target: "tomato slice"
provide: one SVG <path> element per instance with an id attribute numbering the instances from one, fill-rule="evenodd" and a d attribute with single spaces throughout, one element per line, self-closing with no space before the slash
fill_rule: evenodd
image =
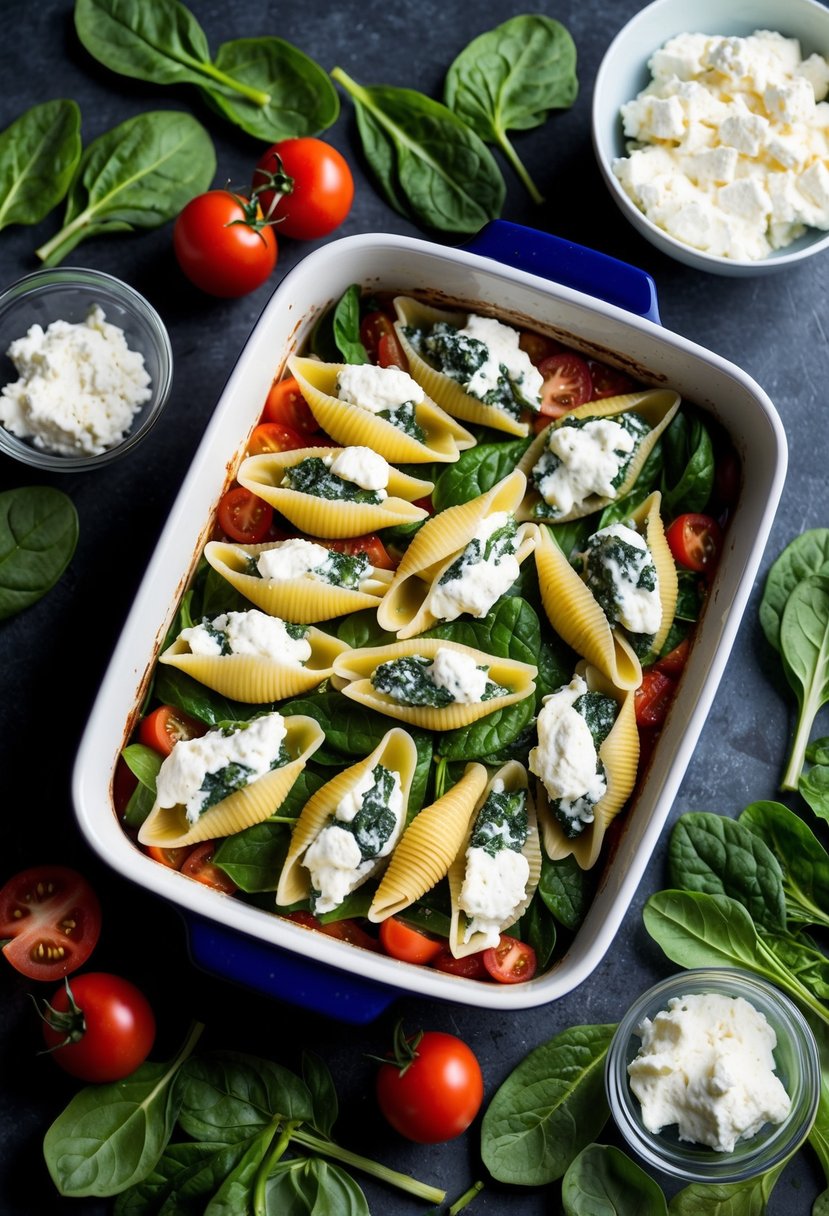
<path id="1" fill-rule="evenodd" d="M 220 867 L 213 863 L 213 858 L 218 844 L 217 840 L 208 840 L 197 845 L 191 849 L 180 868 L 181 873 L 211 888 L 227 894 L 232 894 L 237 890 L 237 886 Z"/>
<path id="2" fill-rule="evenodd" d="M 675 561 L 694 572 L 711 574 L 716 567 L 722 548 L 722 533 L 718 523 L 713 517 L 703 514 L 689 513 L 678 516 L 669 526 L 666 531 L 666 539 Z"/>
<path id="3" fill-rule="evenodd" d="M 397 367 L 408 372 L 408 360 L 396 332 L 381 335 L 378 343 L 377 354 L 377 364 L 381 367 Z"/>
<path id="4" fill-rule="evenodd" d="M 388 552 L 377 534 L 367 534 L 359 537 L 337 540 L 331 540 L 315 538 L 315 543 L 338 552 L 350 555 L 364 553 L 373 567 L 380 569 L 395 569 L 398 563 Z"/>
<path id="5" fill-rule="evenodd" d="M 536 972 L 537 962 L 535 951 L 531 946 L 511 936 L 501 935 L 498 946 L 484 950 L 482 956 L 483 965 L 491 977 L 502 983 L 518 983 L 530 980 Z"/>
<path id="6" fill-rule="evenodd" d="M 301 449 L 308 446 L 307 437 L 281 423 L 273 422 L 265 422 L 258 425 L 254 428 L 249 441 L 247 450 L 250 455 Z"/>
<path id="7" fill-rule="evenodd" d="M 42 865 L 17 873 L 0 890 L 0 939 L 9 939 L 3 947 L 4 956 L 14 968 L 32 980 L 54 981 L 74 971 L 85 963 L 98 941 L 101 925 L 101 914 L 98 898 L 85 878 L 73 869 L 57 865 Z"/>
<path id="8" fill-rule="evenodd" d="M 681 674 L 686 664 L 690 647 L 690 638 L 686 637 L 673 649 L 654 664 L 656 669 L 666 675 L 676 678 Z"/>
<path id="9" fill-rule="evenodd" d="M 255 544 L 263 541 L 268 534 L 273 518 L 273 510 L 271 506 L 244 487 L 238 486 L 226 492 L 220 501 L 217 514 L 219 526 L 224 534 L 232 540 L 241 543 Z"/>
<path id="10" fill-rule="evenodd" d="M 565 352 L 547 357 L 538 365 L 538 369 L 544 380 L 540 410 L 542 414 L 548 417 L 557 417 L 591 400 L 593 387 L 589 365 L 585 360 L 572 353 Z"/>
<path id="11" fill-rule="evenodd" d="M 380 341 L 383 337 L 396 336 L 392 319 L 383 310 L 373 310 L 365 314 L 361 320 L 359 330 L 360 340 L 365 348 L 371 362 L 378 363 Z"/>
<path id="12" fill-rule="evenodd" d="M 170 705 L 161 705 L 141 721 L 138 731 L 139 742 L 159 752 L 164 756 L 168 756 L 177 742 L 202 736 L 208 730 L 205 724 Z"/>
<path id="13" fill-rule="evenodd" d="M 319 424 L 312 412 L 300 389 L 298 382 L 295 377 L 286 377 L 273 383 L 266 399 L 263 409 L 263 421 L 281 424 L 296 432 L 311 434 L 320 430 Z"/>
<path id="14" fill-rule="evenodd" d="M 519 339 L 519 348 L 527 353 L 532 363 L 537 366 L 546 358 L 566 352 L 567 348 L 561 343 L 547 336 L 528 331 L 521 331 Z"/>
<path id="15" fill-rule="evenodd" d="M 417 964 L 429 963 L 443 948 L 442 942 L 431 937 L 392 915 L 381 923 L 379 935 L 381 944 L 386 953 L 399 960 Z"/>
<path id="16" fill-rule="evenodd" d="M 662 726 L 675 693 L 676 683 L 672 678 L 654 667 L 644 671 L 641 685 L 634 693 L 634 705 L 637 725 L 646 728 Z"/>
<path id="17" fill-rule="evenodd" d="M 454 958 L 448 946 L 443 946 L 438 954 L 432 959 L 431 964 L 437 970 L 475 980 L 487 980 L 489 976 L 483 960 L 483 952 L 476 952 L 461 958 Z"/>
<path id="18" fill-rule="evenodd" d="M 588 360 L 592 384 L 592 394 L 591 401 L 619 395 L 633 391 L 636 387 L 636 381 L 625 372 L 597 360 Z"/>
<path id="19" fill-rule="evenodd" d="M 171 847 L 157 846 L 146 846 L 146 851 L 149 857 L 168 868 L 180 870 L 185 860 L 193 850 L 192 846 Z"/>
<path id="20" fill-rule="evenodd" d="M 323 923 L 309 911 L 298 910 L 286 914 L 288 919 L 307 928 L 321 932 L 328 936 L 377 952 L 381 950 L 379 942 L 373 937 L 362 929 L 356 920 L 346 918 L 341 920 Z"/>

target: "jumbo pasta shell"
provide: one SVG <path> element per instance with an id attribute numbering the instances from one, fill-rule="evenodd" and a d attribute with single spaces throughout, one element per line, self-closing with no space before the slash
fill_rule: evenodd
<path id="1" fill-rule="evenodd" d="M 348 644 L 312 626 L 306 634 L 312 653 L 304 663 L 291 663 L 275 658 L 244 654 L 234 654 L 211 656 L 193 654 L 187 642 L 179 637 L 158 657 L 160 663 L 176 667 L 207 687 L 234 700 L 254 704 L 273 702 L 309 691 L 331 675 L 335 658 L 349 649 Z"/>
<path id="2" fill-rule="evenodd" d="M 398 318 L 395 329 L 408 360 L 410 373 L 421 385 L 428 396 L 452 416 L 473 424 L 486 426 L 515 436 L 524 437 L 529 433 L 529 424 L 519 421 L 508 412 L 496 406 L 487 405 L 464 391 L 460 384 L 431 365 L 415 350 L 406 333 L 407 328 L 430 328 L 442 320 L 458 329 L 466 324 L 469 313 L 440 310 L 409 297 L 395 297 L 394 306 Z"/>
<path id="3" fill-rule="evenodd" d="M 184 806 L 160 807 L 156 802 L 138 833 L 140 844 L 167 847 L 180 847 L 211 839 L 229 836 L 266 819 L 275 812 L 287 796 L 311 756 L 324 741 L 324 733 L 318 724 L 309 717 L 298 715 L 284 718 L 286 730 L 285 745 L 292 758 L 288 763 L 265 774 L 257 780 L 231 794 L 206 811 L 192 825 L 187 821 Z"/>
<path id="4" fill-rule="evenodd" d="M 294 356 L 287 361 L 289 369 L 300 385 L 303 395 L 323 430 L 340 444 L 351 446 L 368 446 L 392 463 L 454 462 L 462 451 L 475 446 L 475 437 L 436 404 L 428 399 L 415 405 L 415 420 L 425 434 L 423 442 L 408 434 L 392 423 L 357 405 L 340 400 L 336 392 L 338 375 L 344 365 L 324 363 L 318 360 Z"/>
<path id="5" fill-rule="evenodd" d="M 466 872 L 466 854 L 477 815 L 489 795 L 496 780 L 502 781 L 506 792 L 526 789 L 529 827 L 527 840 L 522 851 L 529 864 L 529 870 L 524 897 L 498 927 L 501 933 L 520 919 L 529 906 L 539 882 L 542 868 L 542 855 L 534 802 L 528 787 L 528 777 L 525 767 L 517 761 L 510 761 L 494 773 L 476 803 L 460 848 L 448 871 L 448 880 L 451 903 L 449 946 L 454 957 L 461 958 L 485 948 L 487 944 L 486 935 L 479 931 L 474 932 L 466 943 L 464 939 L 468 918 L 458 904 Z"/>
<path id="6" fill-rule="evenodd" d="M 404 910 L 433 887 L 445 876 L 467 830 L 471 814 L 487 780 L 487 770 L 482 764 L 472 763 L 467 765 L 461 780 L 436 802 L 420 811 L 409 826 L 396 847 L 369 909 L 368 918 L 376 924 Z"/>
<path id="7" fill-rule="evenodd" d="M 633 690 L 621 691 L 596 669 L 579 666 L 590 689 L 614 698 L 620 706 L 616 722 L 597 753 L 605 766 L 607 785 L 606 794 L 595 804 L 593 821 L 575 838 L 568 838 L 550 808 L 543 784 L 538 782 L 538 814 L 546 852 L 553 861 L 572 855 L 582 870 L 592 869 L 598 859 L 608 826 L 628 801 L 636 781 L 639 756 L 639 738 L 636 723 Z"/>
<path id="8" fill-rule="evenodd" d="M 393 571 L 370 568 L 358 589 L 346 589 L 308 576 L 284 580 L 266 579 L 247 573 L 249 561 L 265 551 L 277 547 L 278 543 L 250 545 L 213 541 L 206 545 L 204 555 L 209 564 L 249 601 L 267 613 L 298 624 L 304 624 L 331 619 L 349 613 L 377 607 L 392 580 Z"/>
<path id="9" fill-rule="evenodd" d="M 378 622 L 383 629 L 397 634 L 400 639 L 413 637 L 432 627 L 439 620 L 426 607 L 433 586 L 463 550 L 486 517 L 499 512 L 514 514 L 525 493 L 526 480 L 523 474 L 516 470 L 483 494 L 463 504 L 447 508 L 427 520 L 417 533 L 405 553 L 378 611 Z M 516 558 L 520 564 L 535 547 L 537 532 L 533 525 L 520 526 L 517 538 Z"/>
<path id="10" fill-rule="evenodd" d="M 309 873 L 302 864 L 302 859 L 309 846 L 332 820 L 338 803 L 365 775 L 379 764 L 400 774 L 404 810 L 403 823 L 417 761 L 417 749 L 410 735 L 400 727 L 394 727 L 389 730 L 369 756 L 341 772 L 315 792 L 304 807 L 293 829 L 290 843 L 277 886 L 276 904 L 283 907 L 307 899 L 311 892 Z M 374 873 L 386 863 L 389 858 L 379 858 Z M 367 872 L 360 882 L 367 880 L 372 874 Z"/>
<path id="11" fill-rule="evenodd" d="M 390 645 L 349 651 L 335 659 L 334 678 L 342 681 L 342 692 L 351 699 L 386 715 L 425 729 L 443 731 L 464 726 L 533 694 L 537 667 L 510 659 L 494 656 L 458 643 L 432 638 L 421 638 L 402 641 Z M 439 648 L 446 648 L 470 655 L 478 666 L 484 665 L 489 668 L 488 679 L 511 690 L 508 694 L 485 701 L 466 704 L 454 702 L 442 708 L 426 706 L 407 706 L 376 690 L 371 683 L 370 676 L 380 664 L 402 657 L 417 655 L 433 659 Z"/>
<path id="12" fill-rule="evenodd" d="M 680 397 L 675 391 L 662 389 L 649 389 L 589 402 L 570 411 L 561 418 L 555 420 L 534 439 L 517 466 L 527 476 L 529 488 L 523 502 L 515 514 L 521 520 L 545 520 L 560 523 L 583 517 L 603 508 L 610 502 L 622 498 L 633 486 L 650 452 L 675 415 L 680 405 Z M 550 433 L 564 424 L 568 418 L 613 418 L 622 413 L 636 413 L 647 421 L 651 429 L 638 445 L 624 480 L 612 498 L 593 494 L 567 512 L 556 515 L 547 505 L 532 483 L 531 473 L 546 449 Z"/>
<path id="13" fill-rule="evenodd" d="M 413 505 L 413 500 L 428 496 L 434 488 L 434 482 L 416 479 L 390 467 L 387 498 L 378 504 L 356 503 L 343 500 L 330 500 L 281 486 L 285 471 L 306 458 L 335 455 L 343 449 L 335 447 L 317 447 L 282 452 L 267 453 L 247 457 L 240 466 L 237 475 L 239 483 L 275 508 L 297 528 L 310 536 L 332 539 L 340 539 L 363 535 L 387 527 L 424 520 L 428 513 L 425 509 Z"/>
<path id="14" fill-rule="evenodd" d="M 659 595 L 662 608 L 662 617 L 660 627 L 654 638 L 651 651 L 657 655 L 662 649 L 674 620 L 678 596 L 678 579 L 676 565 L 666 539 L 664 524 L 661 515 L 661 494 L 657 491 L 650 495 L 631 516 L 646 541 L 656 568 L 659 585 Z"/>

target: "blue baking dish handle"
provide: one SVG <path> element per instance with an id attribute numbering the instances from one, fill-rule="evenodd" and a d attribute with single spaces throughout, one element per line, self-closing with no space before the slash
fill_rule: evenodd
<path id="1" fill-rule="evenodd" d="M 330 967 L 257 940 L 247 935 L 188 913 L 184 917 L 188 938 L 189 954 L 195 966 L 217 977 L 235 982 L 263 994 L 354 1025 L 365 1025 L 381 1015 L 402 993 L 393 987 L 352 975 L 338 968 Z"/>
<path id="2" fill-rule="evenodd" d="M 496 220 L 489 223 L 463 247 L 467 251 L 491 258 L 503 264 L 543 277 L 567 287 L 580 291 L 660 325 L 655 282 L 647 273 L 629 264 L 599 252 L 538 230 L 506 221 Z"/>

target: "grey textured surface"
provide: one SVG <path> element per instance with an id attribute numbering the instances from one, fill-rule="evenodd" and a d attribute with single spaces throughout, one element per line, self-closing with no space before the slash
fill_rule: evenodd
<path id="1" fill-rule="evenodd" d="M 49 477 L 0 459 L 0 487 L 47 482 L 68 491 L 80 512 L 81 540 L 69 571 L 46 599 L 0 628 L 3 687 L 0 740 L 6 826 L 0 880 L 38 861 L 61 860 L 87 871 L 101 890 L 106 924 L 95 965 L 131 974 L 154 996 L 161 1019 L 158 1054 L 173 1051 L 192 1015 L 206 1021 L 211 1044 L 261 1052 L 291 1064 L 305 1046 L 327 1059 L 342 1097 L 342 1137 L 351 1146 L 459 1194 L 483 1172 L 475 1128 L 458 1141 L 428 1149 L 406 1144 L 381 1124 L 370 1092 L 374 1067 L 364 1054 L 384 1048 L 395 1019 L 462 1034 L 480 1056 L 488 1098 L 527 1051 L 573 1023 L 616 1021 L 632 995 L 673 969 L 643 932 L 640 913 L 644 898 L 664 884 L 663 853 L 658 849 L 613 948 L 585 984 L 552 1006 L 508 1016 L 413 1000 L 401 1002 L 372 1027 L 352 1030 L 207 980 L 188 968 L 183 930 L 175 913 L 115 878 L 87 852 L 72 820 L 69 781 L 75 746 L 135 588 L 217 397 L 257 316 L 279 278 L 305 255 L 308 247 L 284 241 L 275 279 L 245 300 L 222 302 L 197 294 L 176 270 L 167 226 L 157 232 L 97 239 L 80 246 L 68 261 L 112 272 L 148 295 L 171 330 L 176 372 L 172 398 L 162 424 L 130 459 L 92 475 Z M 663 324 L 740 365 L 770 394 L 784 421 L 790 445 L 790 474 L 761 571 L 798 531 L 827 523 L 827 258 L 774 278 L 731 280 L 704 276 L 663 258 L 629 229 L 604 192 L 589 144 L 591 86 L 601 55 L 616 30 L 641 6 L 636 0 L 546 0 L 534 7 L 565 22 L 578 45 L 580 93 L 574 108 L 515 141 L 548 201 L 535 209 L 509 171 L 505 217 L 597 248 L 648 270 L 657 281 Z M 192 4 L 213 47 L 230 38 L 265 32 L 288 38 L 329 69 L 339 64 L 360 82 L 405 85 L 439 96 L 446 67 L 470 38 L 521 10 L 508 0 L 483 5 L 427 0 L 410 9 L 367 0 L 208 3 Z M 30 104 L 58 96 L 74 97 L 82 106 L 84 142 L 144 109 L 171 107 L 195 112 L 214 136 L 219 165 L 216 182 L 246 183 L 260 146 L 207 111 L 190 88 L 158 88 L 113 75 L 92 62 L 75 37 L 68 0 L 4 0 L 0 49 L 0 130 Z M 692 808 L 735 814 L 752 800 L 774 797 L 787 749 L 792 709 L 757 623 L 758 581 L 720 688 L 670 818 Z M 59 1201 L 39 1155 L 43 1131 L 75 1088 L 47 1059 L 35 1056 L 40 1037 L 25 985 L 4 966 L 0 973 L 0 1208 L 4 1216 L 98 1215 L 111 1210 L 108 1201 Z M 327 135 L 354 165 L 358 196 L 340 235 L 373 230 L 420 234 L 381 200 L 362 166 L 350 103 L 344 98 L 341 117 Z M 769 1208 L 777 1216 L 806 1216 L 820 1187 L 816 1160 L 805 1150 L 783 1176 Z M 34 228 L 15 227 L 0 234 L 0 285 L 36 268 L 33 250 L 57 228 L 58 211 Z M 475 1201 L 473 1212 L 533 1214 L 558 1210 L 558 1188 L 521 1191 L 492 1185 Z M 403 1216 L 423 1206 L 371 1182 L 366 1184 L 372 1212 Z"/>

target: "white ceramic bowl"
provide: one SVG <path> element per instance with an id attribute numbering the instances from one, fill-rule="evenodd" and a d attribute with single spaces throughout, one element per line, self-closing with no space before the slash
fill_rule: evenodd
<path id="1" fill-rule="evenodd" d="M 762 28 L 800 39 L 802 56 L 817 53 L 829 58 L 829 8 L 816 0 L 655 0 L 629 21 L 614 38 L 603 57 L 595 82 L 592 107 L 592 138 L 599 167 L 612 197 L 631 224 L 660 251 L 694 268 L 727 276 L 748 276 L 778 272 L 829 249 L 829 232 L 811 228 L 794 243 L 759 260 L 737 260 L 705 253 L 680 242 L 648 219 L 630 198 L 612 171 L 613 160 L 626 154 L 620 110 L 622 105 L 634 98 L 649 82 L 648 59 L 670 38 L 683 32 L 746 36 Z"/>

